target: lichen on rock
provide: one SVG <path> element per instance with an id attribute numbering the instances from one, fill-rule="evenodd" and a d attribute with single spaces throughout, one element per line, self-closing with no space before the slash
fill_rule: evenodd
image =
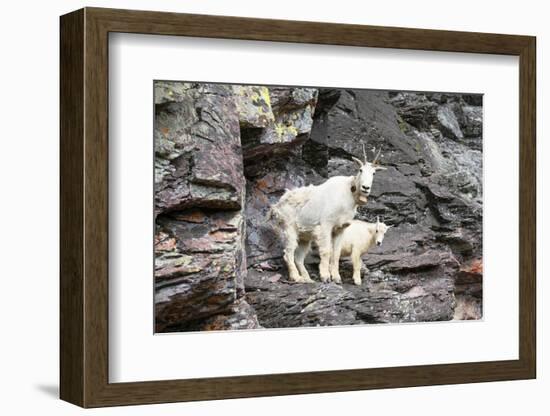
<path id="1" fill-rule="evenodd" d="M 271 105 L 269 90 L 267 87 L 259 86 L 254 86 L 234 85 L 233 88 L 235 95 L 235 100 L 239 116 L 239 121 L 242 128 L 265 128 L 274 123 L 275 120 Z"/>

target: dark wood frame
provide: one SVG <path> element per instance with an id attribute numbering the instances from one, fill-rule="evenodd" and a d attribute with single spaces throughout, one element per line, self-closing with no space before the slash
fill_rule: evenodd
<path id="1" fill-rule="evenodd" d="M 335 24 L 93 8 L 84 8 L 61 17 L 61 93 L 61 126 L 60 303 L 60 395 L 63 400 L 85 407 L 89 407 L 344 391 L 370 389 L 536 378 L 536 274 L 536 170 L 535 166 L 536 42 L 535 37 L 523 36 Z M 519 349 L 519 360 L 330 371 L 127 383 L 109 383 L 108 376 L 108 36 L 109 32 L 117 32 L 358 46 L 512 55 L 520 57 L 520 143 L 520 180 Z"/>

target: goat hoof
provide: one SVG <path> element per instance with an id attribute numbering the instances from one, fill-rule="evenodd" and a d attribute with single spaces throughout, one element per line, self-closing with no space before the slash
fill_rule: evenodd
<path id="1" fill-rule="evenodd" d="M 303 282 L 308 283 L 312 283 L 313 281 L 310 276 L 309 274 L 300 274 L 300 277 Z"/>

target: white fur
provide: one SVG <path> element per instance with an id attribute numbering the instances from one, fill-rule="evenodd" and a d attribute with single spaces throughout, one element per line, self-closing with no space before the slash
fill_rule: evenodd
<path id="1" fill-rule="evenodd" d="M 377 220 L 377 223 L 369 223 L 358 220 L 353 220 L 348 227 L 345 228 L 341 234 L 341 238 L 334 240 L 334 245 L 333 249 L 335 254 L 334 261 L 331 265 L 332 267 L 331 273 L 333 280 L 340 281 L 339 268 L 339 260 L 340 256 L 346 257 L 350 256 L 353 264 L 353 280 L 356 285 L 361 285 L 361 256 L 367 252 L 373 245 L 381 245 L 386 232 L 391 227 Z"/>
<path id="2" fill-rule="evenodd" d="M 270 213 L 277 221 L 285 241 L 284 258 L 287 265 L 290 279 L 297 282 L 312 282 L 310 277 L 304 265 L 304 261 L 313 240 L 319 248 L 320 262 L 319 268 L 321 281 L 326 282 L 331 280 L 330 269 L 330 264 L 333 258 L 333 238 L 337 238 L 341 233 L 342 229 L 353 220 L 358 205 L 365 204 L 370 193 L 375 171 L 384 168 L 353 158 L 360 168 L 356 176 L 338 176 L 330 178 L 322 184 L 315 186 L 311 185 L 286 191 L 277 204 L 272 207 Z M 335 281 L 341 281 L 337 274 Z"/>

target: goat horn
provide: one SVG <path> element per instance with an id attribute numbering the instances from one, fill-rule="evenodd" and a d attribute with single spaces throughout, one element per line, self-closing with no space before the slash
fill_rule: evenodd
<path id="1" fill-rule="evenodd" d="M 365 164 L 368 163 L 366 151 L 364 142 L 363 144 L 362 142 L 362 149 L 364 158 L 364 162 Z"/>
<path id="2" fill-rule="evenodd" d="M 382 148 L 380 147 L 372 163 L 372 164 L 376 164 L 381 153 Z"/>

